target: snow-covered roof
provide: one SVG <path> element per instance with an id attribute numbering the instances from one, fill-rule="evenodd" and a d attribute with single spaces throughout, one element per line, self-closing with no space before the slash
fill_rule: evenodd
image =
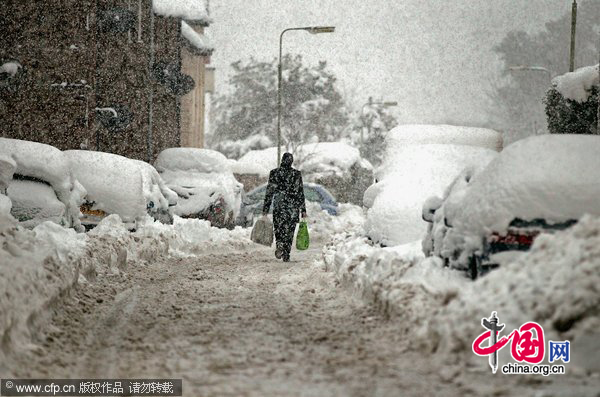
<path id="1" fill-rule="evenodd" d="M 206 25 L 210 24 L 212 21 L 208 14 L 206 4 L 204 0 L 153 0 L 153 11 L 158 15 L 169 17 L 181 18 L 185 20 L 197 22 Z"/>
<path id="2" fill-rule="evenodd" d="M 183 36 L 199 54 L 204 56 L 211 55 L 214 50 L 214 47 L 209 39 L 206 35 L 198 33 L 188 24 L 184 21 L 181 21 L 181 27 Z"/>
<path id="3" fill-rule="evenodd" d="M 308 174 L 319 173 L 330 175 L 336 175 L 340 176 L 349 170 L 353 165 L 359 163 L 362 167 L 369 168 L 373 167 L 367 161 L 362 159 L 358 149 L 344 142 L 323 142 L 319 143 L 306 144 L 299 146 L 294 154 L 294 166 Z M 234 172 L 242 174 L 257 174 L 263 176 L 267 176 L 271 170 L 277 166 L 277 147 L 273 147 L 261 150 L 253 150 L 248 152 L 237 161 L 233 166 Z M 287 151 L 283 147 L 282 152 Z"/>
<path id="4" fill-rule="evenodd" d="M 561 134 L 537 136 L 518 141 L 510 145 L 480 173 L 473 178 L 468 187 L 464 199 L 452 206 L 446 206 L 446 213 L 453 223 L 453 227 L 475 235 L 491 230 L 500 233 L 504 232 L 513 219 L 520 218 L 525 220 L 544 219 L 550 222 L 561 222 L 582 217 L 586 213 L 600 216 L 600 155 L 600 137 L 592 135 L 575 135 Z"/>
<path id="5" fill-rule="evenodd" d="M 390 246 L 407 243 L 421 239 L 426 232 L 427 224 L 421 219 L 423 203 L 433 195 L 441 196 L 449 184 L 467 167 L 487 163 L 498 154 L 494 151 L 483 148 L 464 145 L 438 144 L 428 144 L 426 145 L 411 145 L 396 153 L 396 157 L 387 156 L 385 165 L 386 173 L 378 175 L 378 182 L 369 187 L 364 195 L 364 205 L 369 208 L 365 227 L 368 235 L 374 240 Z"/>
<path id="6" fill-rule="evenodd" d="M 599 85 L 599 65 L 589 66 L 578 69 L 576 71 L 564 74 L 553 79 L 553 83 L 557 90 L 561 93 L 563 97 L 579 102 L 585 102 L 589 97 L 592 87 Z"/>
<path id="7" fill-rule="evenodd" d="M 210 149 L 192 148 L 170 148 L 164 150 L 160 153 L 155 161 L 154 166 L 159 172 L 163 172 L 169 170 L 193 171 L 205 173 L 232 172 L 229 160 L 221 153 Z"/>

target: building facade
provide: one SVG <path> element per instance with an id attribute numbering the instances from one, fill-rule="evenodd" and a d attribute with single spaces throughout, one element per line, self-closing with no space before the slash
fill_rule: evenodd
<path id="1" fill-rule="evenodd" d="M 213 51 L 202 32 L 210 21 L 205 4 L 199 0 L 190 11 L 185 0 L 54 0 L 50 2 L 25 2 L 9 0 L 0 9 L 0 136 L 42 142 L 63 149 L 86 149 L 110 152 L 151 162 L 163 148 L 179 146 L 202 146 L 203 124 L 197 122 L 204 112 L 204 66 Z M 183 37 L 184 26 L 195 26 L 195 36 Z M 183 22 L 189 15 L 190 25 Z"/>

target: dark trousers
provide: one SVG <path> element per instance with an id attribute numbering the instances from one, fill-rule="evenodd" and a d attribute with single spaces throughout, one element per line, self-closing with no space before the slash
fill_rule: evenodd
<path id="1" fill-rule="evenodd" d="M 277 248 L 283 251 L 283 258 L 289 258 L 291 250 L 294 234 L 298 217 L 298 209 L 282 208 L 275 209 L 273 214 L 274 230 Z"/>

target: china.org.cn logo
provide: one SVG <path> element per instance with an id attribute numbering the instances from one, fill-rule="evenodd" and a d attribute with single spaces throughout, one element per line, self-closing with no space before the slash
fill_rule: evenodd
<path id="1" fill-rule="evenodd" d="M 500 323 L 496 312 L 492 312 L 490 318 L 482 318 L 481 324 L 486 330 L 475 339 L 472 345 L 473 352 L 479 356 L 487 356 L 493 373 L 495 374 L 499 366 L 498 359 L 498 352 L 511 342 L 511 356 L 517 363 L 507 363 L 501 367 L 503 374 L 540 374 L 546 376 L 553 374 L 565 374 L 565 365 L 542 365 L 546 352 L 545 347 L 544 330 L 537 322 L 527 322 L 511 332 L 508 336 L 499 337 L 500 332 L 504 331 L 505 325 Z M 570 341 L 548 341 L 548 360 L 550 364 L 560 361 L 567 364 L 570 360 Z M 487 340 L 487 347 L 483 344 Z"/>

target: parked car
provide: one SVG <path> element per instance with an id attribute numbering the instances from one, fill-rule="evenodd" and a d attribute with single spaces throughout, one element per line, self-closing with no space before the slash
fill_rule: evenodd
<path id="1" fill-rule="evenodd" d="M 262 213 L 267 184 L 263 184 L 244 195 L 240 212 L 238 219 L 237 224 L 245 227 L 252 226 L 255 218 L 259 217 Z M 303 183 L 305 200 L 319 204 L 322 210 L 327 211 L 330 215 L 337 216 L 338 212 L 338 204 L 332 194 L 321 185 L 310 183 Z M 270 210 L 272 212 L 272 204 Z"/>
<path id="2" fill-rule="evenodd" d="M 79 208 L 86 192 L 82 185 L 78 182 L 71 171 L 68 160 L 60 150 L 51 146 L 35 142 L 4 138 L 0 138 L 0 155 L 11 160 L 14 164 L 13 175 L 6 189 L 6 194 L 12 202 L 11 215 L 25 227 L 32 228 L 45 221 L 51 221 L 66 227 L 72 227 L 79 231 L 83 231 L 80 221 L 80 213 Z"/>
<path id="3" fill-rule="evenodd" d="M 483 170 L 464 181 L 457 181 L 448 190 L 448 195 L 438 207 L 434 200 L 428 200 L 423 209 L 424 219 L 431 223 L 429 233 L 424 242 L 424 250 L 427 255 L 439 256 L 450 267 L 467 271 L 473 279 L 496 267 L 515 259 L 522 252 L 528 250 L 541 233 L 551 233 L 568 228 L 585 214 L 600 215 L 600 176 L 597 171 L 600 166 L 600 137 L 564 134 L 537 136 L 518 141 L 509 146 Z"/>
<path id="4" fill-rule="evenodd" d="M 175 214 L 184 218 L 196 218 L 208 220 L 212 226 L 233 228 L 240 209 L 243 185 L 234 178 L 229 160 L 222 154 L 213 150 L 196 148 L 170 148 L 162 151 L 157 158 L 154 165 L 167 186 L 177 194 L 177 204 L 172 208 Z"/>
<path id="5" fill-rule="evenodd" d="M 144 220 L 148 215 L 154 219 L 169 224 L 173 222 L 173 216 L 169 204 L 175 204 L 174 193 L 167 188 L 151 165 L 114 154 L 101 152 L 80 150 L 71 150 L 64 152 L 76 177 L 87 190 L 85 201 L 81 206 L 81 211 L 83 215 L 82 223 L 87 230 L 93 228 L 105 217 L 111 214 L 118 214 L 129 229 L 135 229 L 137 223 Z"/>
<path id="6" fill-rule="evenodd" d="M 363 205 L 368 208 L 365 229 L 367 237 L 382 246 L 395 246 L 421 240 L 428 229 L 423 221 L 421 212 L 424 200 L 433 195 L 441 195 L 446 187 L 466 167 L 487 163 L 498 154 L 490 149 L 469 145 L 441 144 L 407 144 L 403 143 L 396 145 L 391 140 L 392 145 L 388 145 L 382 166 L 376 171 L 376 182 L 365 191 Z"/>

